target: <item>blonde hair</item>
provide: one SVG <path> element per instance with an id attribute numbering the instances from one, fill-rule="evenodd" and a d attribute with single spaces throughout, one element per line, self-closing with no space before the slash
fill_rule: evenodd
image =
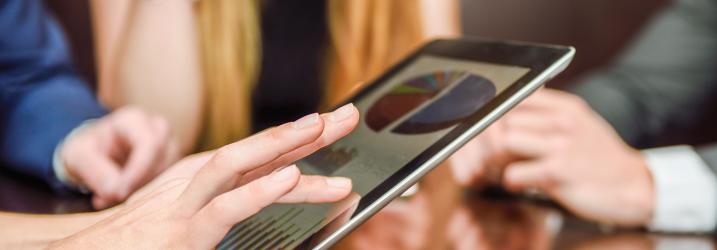
<path id="1" fill-rule="evenodd" d="M 203 72 L 206 95 L 204 128 L 200 140 L 199 150 L 208 150 L 230 143 L 250 134 L 251 93 L 258 76 L 261 54 L 259 0 L 204 0 L 199 2 L 197 7 L 199 22 Z M 327 69 L 324 106 L 330 106 L 342 100 L 363 83 L 375 77 L 392 64 L 422 43 L 425 39 L 418 0 L 327 0 L 327 12 L 330 42 L 325 65 Z"/>

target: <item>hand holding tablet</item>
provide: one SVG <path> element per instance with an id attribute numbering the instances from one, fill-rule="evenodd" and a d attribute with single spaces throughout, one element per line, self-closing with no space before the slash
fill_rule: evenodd
<path id="1" fill-rule="evenodd" d="M 519 102 L 565 68 L 574 54 L 574 49 L 567 47 L 484 40 L 459 39 L 455 40 L 438 40 L 428 44 L 399 63 L 347 101 L 354 104 L 362 115 L 355 130 L 346 137 L 295 163 L 306 174 L 349 177 L 353 182 L 353 193 L 359 196 L 351 206 L 343 202 L 335 204 L 277 204 L 270 206 L 251 218 L 235 226 L 218 246 L 219 249 L 253 249 L 328 248 L 418 181 L 422 177 Z M 342 208 L 346 209 L 344 213 L 336 212 Z"/>

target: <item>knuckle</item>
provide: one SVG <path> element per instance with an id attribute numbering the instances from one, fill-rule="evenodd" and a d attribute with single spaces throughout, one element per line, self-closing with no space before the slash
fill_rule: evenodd
<path id="1" fill-rule="evenodd" d="M 327 181 L 325 178 L 315 177 L 302 177 L 301 182 L 301 183 L 304 187 L 305 188 L 316 189 L 320 189 L 324 188 L 328 186 Z"/>
<path id="2" fill-rule="evenodd" d="M 276 143 L 282 141 L 286 136 L 286 134 L 284 130 L 279 127 L 275 127 L 267 131 L 267 135 L 271 143 Z"/>
<path id="3" fill-rule="evenodd" d="M 225 214 L 232 209 L 233 206 L 231 202 L 223 196 L 217 196 L 219 197 L 214 198 L 210 204 L 208 206 L 209 213 L 214 216 L 221 217 L 217 215 L 220 215 Z"/>
<path id="4" fill-rule="evenodd" d="M 273 128 L 268 130 L 265 134 L 265 136 L 266 140 L 262 140 L 264 145 L 267 149 L 275 149 L 279 147 L 281 143 L 282 143 L 287 140 L 288 137 L 286 131 L 280 127 L 275 127 Z"/>
<path id="5" fill-rule="evenodd" d="M 552 157 L 554 158 L 547 159 L 546 162 L 546 167 L 544 168 L 546 175 L 547 176 L 553 179 L 556 179 L 561 172 L 566 171 L 564 161 L 561 157 Z"/>
<path id="6" fill-rule="evenodd" d="M 515 115 L 511 115 L 509 114 L 504 118 L 499 120 L 502 124 L 504 126 L 508 128 L 512 128 L 516 127 L 517 123 L 517 119 L 516 121 Z M 491 128 L 495 127 L 493 126 L 492 126 L 488 128 L 485 133 L 487 133 L 490 131 L 492 131 Z"/>
<path id="7" fill-rule="evenodd" d="M 520 144 L 521 136 L 520 134 L 512 131 L 508 131 L 510 132 L 505 133 L 505 138 L 502 144 L 502 146 L 509 148 L 515 147 L 515 146 Z"/>
<path id="8" fill-rule="evenodd" d="M 251 204 L 246 206 L 247 207 L 242 209 L 250 214 L 253 214 L 258 212 L 265 206 L 272 202 L 266 201 L 270 198 L 268 192 L 260 185 L 256 185 L 259 183 L 253 182 L 243 187 L 241 192 L 244 192 L 244 197 L 247 197 L 247 200 L 252 200 Z"/>
<path id="9" fill-rule="evenodd" d="M 559 185 L 559 181 L 557 175 L 554 173 L 550 172 L 549 174 L 546 174 L 546 177 L 543 184 L 544 188 L 548 189 L 552 189 Z"/>
<path id="10" fill-rule="evenodd" d="M 554 150 L 558 152 L 563 152 L 571 148 L 571 142 L 568 138 L 561 136 L 555 136 L 551 138 L 549 142 L 553 149 Z"/>
<path id="11" fill-rule="evenodd" d="M 570 95 L 571 102 L 573 103 L 574 107 L 575 107 L 582 110 L 587 109 L 589 106 L 589 104 L 582 98 L 578 96 L 574 95 Z"/>
<path id="12" fill-rule="evenodd" d="M 262 200 L 266 198 L 267 197 L 267 193 L 265 189 L 262 185 L 256 181 L 254 181 L 245 186 L 247 191 L 249 195 L 258 199 L 258 200 Z"/>
<path id="13" fill-rule="evenodd" d="M 220 168 L 228 168 L 228 167 L 233 165 L 232 163 L 232 159 L 230 150 L 229 150 L 227 145 L 216 150 L 216 151 L 210 161 L 212 163 L 208 165 L 210 166 L 210 167 L 215 169 Z"/>
<path id="14" fill-rule="evenodd" d="M 554 121 L 559 129 L 563 131 L 573 131 L 577 126 L 577 120 L 575 116 L 571 113 L 566 112 L 562 112 L 560 113 L 554 117 Z"/>
<path id="15" fill-rule="evenodd" d="M 565 100 L 567 105 L 565 106 L 570 112 L 577 113 L 582 113 L 586 111 L 584 110 L 589 110 L 589 104 L 582 98 L 578 96 L 570 94 L 566 94 Z"/>

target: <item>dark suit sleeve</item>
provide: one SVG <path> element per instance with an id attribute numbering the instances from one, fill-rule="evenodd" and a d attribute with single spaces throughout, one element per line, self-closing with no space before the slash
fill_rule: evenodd
<path id="1" fill-rule="evenodd" d="M 103 116 L 106 112 L 82 79 L 78 77 L 72 66 L 61 30 L 54 20 L 45 13 L 40 1 L 35 0 L 7 1 L 0 0 L 0 57 L 0 166 L 44 180 L 56 189 L 63 187 L 56 178 L 52 169 L 52 157 L 56 146 L 70 131 L 86 120 Z"/>
<path id="2" fill-rule="evenodd" d="M 669 132 L 668 130 L 684 130 L 693 127 L 705 110 L 710 108 L 707 101 L 715 96 L 717 89 L 717 0 L 677 0 L 673 5 L 658 15 L 619 61 L 616 65 L 594 74 L 570 90 L 586 99 L 589 104 L 610 123 L 629 144 L 638 147 L 654 145 L 654 139 Z"/>

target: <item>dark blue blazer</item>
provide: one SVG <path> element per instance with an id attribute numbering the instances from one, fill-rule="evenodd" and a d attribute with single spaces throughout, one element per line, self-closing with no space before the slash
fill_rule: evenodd
<path id="1" fill-rule="evenodd" d="M 87 85 L 78 75 L 73 68 L 62 31 L 53 18 L 47 14 L 40 0 L 0 0 L 0 168 L 8 169 L 42 179 L 55 188 L 62 188 L 62 184 L 56 179 L 52 167 L 52 158 L 55 147 L 71 130 L 86 120 L 103 116 L 106 112 Z"/>

